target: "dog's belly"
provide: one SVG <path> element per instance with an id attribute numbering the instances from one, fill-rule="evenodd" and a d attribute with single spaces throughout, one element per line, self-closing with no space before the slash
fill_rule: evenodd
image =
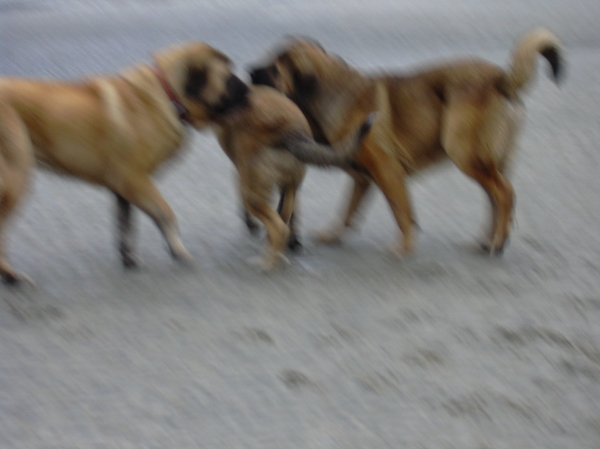
<path id="1" fill-rule="evenodd" d="M 35 147 L 35 156 L 38 167 L 47 170 L 63 175 L 68 175 L 78 177 L 96 183 L 101 181 L 106 171 L 107 160 L 98 154 L 81 147 L 75 148 L 70 148 L 62 147 L 59 153 L 39 147 Z"/>
<path id="2" fill-rule="evenodd" d="M 392 148 L 392 152 L 397 160 L 404 168 L 407 174 L 412 174 L 438 163 L 446 159 L 447 155 L 439 140 L 439 134 L 436 135 L 437 129 L 436 132 L 432 132 L 427 139 L 423 138 L 411 138 L 414 136 L 409 136 L 409 138 L 397 139 L 391 144 Z"/>
<path id="3" fill-rule="evenodd" d="M 38 166 L 58 173 L 78 177 L 89 182 L 105 185 L 117 171 L 151 174 L 163 163 L 177 154 L 185 138 L 186 133 L 168 132 L 146 132 L 144 137 L 134 132 L 127 133 L 121 129 L 108 126 L 101 122 L 91 123 L 80 120 L 78 128 L 55 122 L 56 127 L 41 129 L 29 128 L 35 156 Z"/>
<path id="4" fill-rule="evenodd" d="M 447 155 L 442 146 L 437 144 L 436 146 L 429 148 L 423 150 L 414 154 L 413 159 L 411 166 L 407 167 L 407 172 L 410 174 L 418 172 L 427 168 L 438 164 L 446 160 L 447 160 Z"/>

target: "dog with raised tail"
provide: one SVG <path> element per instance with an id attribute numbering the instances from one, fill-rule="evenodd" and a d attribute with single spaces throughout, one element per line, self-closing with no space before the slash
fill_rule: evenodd
<path id="1" fill-rule="evenodd" d="M 338 141 L 346 136 L 361 123 L 367 113 L 377 110 L 379 118 L 364 141 L 354 164 L 346 169 L 354 181 L 343 218 L 329 230 L 319 234 L 323 242 L 336 242 L 353 223 L 355 214 L 373 183 L 380 188 L 389 204 L 402 235 L 392 248 L 397 255 L 412 251 L 415 245 L 413 214 L 405 178 L 443 159 L 450 159 L 461 171 L 481 185 L 491 202 L 491 226 L 483 246 L 488 253 L 501 254 L 509 235 L 515 200 L 514 190 L 507 177 L 519 130 L 524 117 L 524 106 L 520 97 L 536 76 L 537 58 L 540 54 L 550 63 L 554 80 L 558 81 L 563 67 L 560 42 L 554 34 L 541 27 L 528 33 L 517 43 L 507 70 L 480 59 L 472 58 L 438 64 L 406 74 L 387 74 L 365 75 L 354 69 L 312 40 L 296 39 L 286 44 L 264 65 L 253 70 L 251 74 L 254 83 L 272 86 L 293 100 L 307 117 L 316 135 L 326 142 Z"/>

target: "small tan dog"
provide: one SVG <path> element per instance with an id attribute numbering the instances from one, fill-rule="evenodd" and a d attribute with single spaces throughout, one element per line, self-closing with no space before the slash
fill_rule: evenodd
<path id="1" fill-rule="evenodd" d="M 238 171 L 241 196 L 245 210 L 262 222 L 267 230 L 268 246 L 261 264 L 265 272 L 274 269 L 282 257 L 282 252 L 290 236 L 296 244 L 294 226 L 290 222 L 294 209 L 296 193 L 305 175 L 305 163 L 321 166 L 348 166 L 358 151 L 363 138 L 372 126 L 374 115 L 369 115 L 364 123 L 344 141 L 332 148 L 315 142 L 306 119 L 296 104 L 271 87 L 256 86 L 251 89 L 244 103 L 226 113 L 215 117 L 216 131 L 221 146 Z M 277 186 L 283 197 L 277 214 L 271 205 L 272 194 Z M 246 217 L 246 222 L 251 229 L 250 220 Z"/>
<path id="2" fill-rule="evenodd" d="M 34 158 L 42 166 L 107 188 L 115 194 L 118 206 L 119 248 L 124 266 L 134 266 L 137 262 L 131 240 L 131 205 L 137 206 L 152 218 L 164 236 L 173 257 L 184 262 L 191 262 L 191 257 L 181 242 L 175 215 L 152 181 L 151 174 L 181 148 L 189 124 L 198 129 L 206 128 L 214 114 L 221 113 L 244 98 L 249 88 L 233 74 L 229 58 L 204 43 L 192 42 L 162 50 L 154 55 L 155 65 L 141 64 L 112 76 L 95 77 L 72 83 L 56 81 L 10 78 L 0 79 L 0 240 L 4 242 L 6 222 L 26 191 Z M 6 259 L 4 247 L 0 245 L 0 274 L 6 282 L 29 280 L 26 275 L 14 271 Z"/>
<path id="3" fill-rule="evenodd" d="M 414 249 L 414 219 L 404 178 L 448 157 L 462 171 L 480 184 L 489 197 L 492 208 L 492 223 L 485 247 L 492 254 L 501 252 L 508 237 L 513 216 L 514 198 L 513 187 L 506 177 L 524 113 L 523 104 L 519 96 L 535 76 L 538 53 L 549 60 L 556 80 L 561 68 L 559 40 L 547 29 L 535 29 L 517 42 L 508 71 L 478 58 L 442 64 L 405 75 L 365 76 L 330 54 L 315 42 L 304 40 L 291 41 L 264 66 L 251 72 L 253 83 L 273 86 L 293 100 L 307 117 L 316 136 L 321 136 L 326 141 L 336 141 L 347 135 L 372 111 L 380 113 L 377 122 L 367 137 L 352 169 L 346 170 L 355 180 L 343 220 L 330 231 L 321 234 L 321 239 L 326 242 L 337 241 L 353 222 L 354 215 L 371 185 L 375 183 L 385 195 L 403 235 L 393 247 L 397 255 Z"/>

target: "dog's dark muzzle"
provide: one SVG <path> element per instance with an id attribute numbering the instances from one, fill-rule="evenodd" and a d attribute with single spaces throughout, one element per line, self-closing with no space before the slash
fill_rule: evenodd
<path id="1" fill-rule="evenodd" d="M 236 76 L 232 75 L 227 82 L 226 88 L 230 99 L 233 104 L 236 104 L 245 100 L 249 91 L 248 86 Z"/>
<path id="2" fill-rule="evenodd" d="M 250 71 L 250 75 L 252 84 L 257 85 L 263 85 L 271 87 L 275 87 L 269 68 L 255 68 Z"/>
<path id="3" fill-rule="evenodd" d="M 213 114 L 225 114 L 231 109 L 237 106 L 243 106 L 247 104 L 247 97 L 249 90 L 248 86 L 236 76 L 232 75 L 227 81 L 226 88 L 227 93 L 222 96 L 218 105 L 213 108 Z"/>

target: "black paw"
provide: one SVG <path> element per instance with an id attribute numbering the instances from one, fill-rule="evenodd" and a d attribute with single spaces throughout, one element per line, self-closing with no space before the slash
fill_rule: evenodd
<path id="1" fill-rule="evenodd" d="M 298 239 L 296 235 L 292 234 L 289 238 L 287 246 L 293 252 L 298 252 L 302 250 L 303 246 L 299 239 Z"/>
<path id="2" fill-rule="evenodd" d="M 255 236 L 259 233 L 260 227 L 259 225 L 253 217 L 246 211 L 244 211 L 243 217 L 246 226 L 251 235 Z"/>
<path id="3" fill-rule="evenodd" d="M 508 246 L 508 239 L 507 239 L 502 246 L 498 247 L 499 248 L 494 248 L 488 243 L 481 243 L 481 248 L 484 253 L 490 256 L 494 256 L 499 257 L 503 256 L 505 248 Z"/>
<path id="4" fill-rule="evenodd" d="M 141 264 L 141 262 L 139 258 L 134 254 L 129 252 L 125 253 L 122 253 L 121 255 L 123 267 L 126 269 L 134 269 L 138 268 Z"/>

